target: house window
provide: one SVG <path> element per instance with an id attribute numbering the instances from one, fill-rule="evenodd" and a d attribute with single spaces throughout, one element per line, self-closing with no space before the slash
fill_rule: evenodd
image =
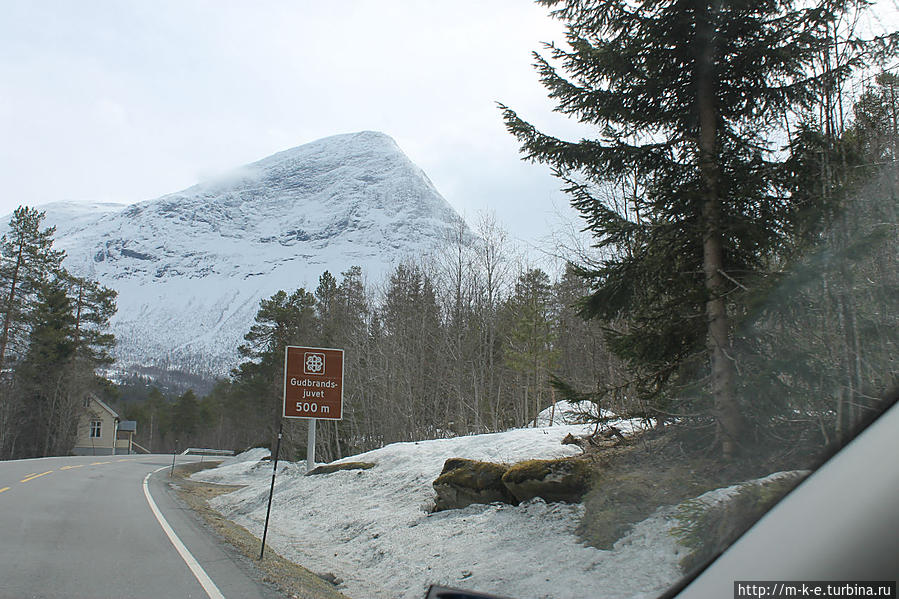
<path id="1" fill-rule="evenodd" d="M 90 438 L 101 438 L 101 426 L 102 420 L 90 420 Z"/>

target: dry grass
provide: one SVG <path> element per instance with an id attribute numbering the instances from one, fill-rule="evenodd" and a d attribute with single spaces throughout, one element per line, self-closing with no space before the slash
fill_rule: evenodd
<path id="1" fill-rule="evenodd" d="M 303 567 L 284 558 L 267 546 L 263 560 L 258 560 L 261 544 L 261 540 L 241 526 L 225 518 L 215 510 L 209 506 L 208 501 L 217 496 L 231 492 L 242 487 L 231 485 L 223 485 L 193 481 L 188 478 L 191 474 L 200 470 L 215 467 L 217 462 L 198 462 L 175 467 L 175 486 L 181 499 L 207 522 L 212 529 L 225 541 L 252 560 L 260 575 L 261 579 L 276 586 L 290 599 L 347 599 L 347 597 L 335 589 L 334 585 Z"/>
<path id="2" fill-rule="evenodd" d="M 767 455 L 762 448 L 739 459 L 723 460 L 714 455 L 710 455 L 701 447 L 690 447 L 685 440 L 692 440 L 691 431 L 668 427 L 661 430 L 657 429 L 632 438 L 628 444 L 591 452 L 597 464 L 593 487 L 583 498 L 585 512 L 576 532 L 586 543 L 601 549 L 609 549 L 637 523 L 649 516 L 660 506 L 676 505 L 714 489 L 764 476 L 773 472 L 804 467 L 801 463 L 792 463 L 769 449 Z"/>

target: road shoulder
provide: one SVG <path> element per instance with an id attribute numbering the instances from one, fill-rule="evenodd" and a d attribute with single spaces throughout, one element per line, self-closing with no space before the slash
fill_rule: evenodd
<path id="1" fill-rule="evenodd" d="M 167 484 L 175 497 L 187 507 L 213 536 L 234 555 L 234 559 L 246 573 L 276 589 L 285 596 L 294 599 L 348 599 L 333 584 L 299 565 L 287 560 L 267 546 L 263 561 L 258 560 L 261 541 L 243 527 L 225 518 L 217 511 L 209 506 L 209 500 L 219 495 L 230 492 L 241 487 L 193 481 L 189 479 L 189 475 L 201 469 L 212 467 L 217 464 L 208 462 L 198 462 L 175 467 L 174 478 Z"/>

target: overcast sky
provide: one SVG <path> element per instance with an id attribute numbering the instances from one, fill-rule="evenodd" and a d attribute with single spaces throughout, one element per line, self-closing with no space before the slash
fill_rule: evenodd
<path id="1" fill-rule="evenodd" d="M 330 2 L 295 0 L 160 0 L 144 1 L 0 0 L 0 213 L 8 213 L 19 204 L 36 205 L 59 200 L 133 202 L 151 199 L 279 151 L 331 135 L 364 130 L 387 132 L 428 175 L 451 205 L 472 222 L 480 209 L 492 210 L 514 237 L 533 242 L 545 237 L 570 209 L 546 167 L 521 162 L 515 140 L 505 131 L 496 102 L 505 102 L 537 126 L 562 136 L 578 137 L 577 125 L 555 114 L 531 64 L 531 51 L 541 49 L 540 42 L 561 38 L 562 26 L 531 0 L 345 0 Z"/>

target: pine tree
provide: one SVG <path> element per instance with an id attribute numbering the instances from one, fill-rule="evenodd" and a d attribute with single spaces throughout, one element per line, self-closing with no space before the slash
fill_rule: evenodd
<path id="1" fill-rule="evenodd" d="M 89 369 L 93 370 L 100 366 L 111 364 L 113 359 L 109 352 L 115 344 L 115 338 L 108 330 L 109 321 L 115 313 L 117 292 L 101 285 L 97 282 L 64 272 L 60 274 L 67 288 L 74 316 L 74 330 L 77 358 L 85 362 Z"/>
<path id="2" fill-rule="evenodd" d="M 150 389 L 145 402 L 145 408 L 146 419 L 141 425 L 147 432 L 147 448 L 152 452 L 156 451 L 161 443 L 161 439 L 167 431 L 168 423 L 166 417 L 168 413 L 167 407 L 168 402 L 158 387 L 154 385 Z"/>
<path id="3" fill-rule="evenodd" d="M 586 316 L 627 323 L 610 336 L 613 349 L 642 375 L 641 391 L 667 410 L 676 409 L 661 403 L 663 392 L 698 378 L 711 398 L 722 454 L 732 457 L 745 431 L 744 414 L 737 397 L 732 345 L 734 321 L 742 316 L 745 293 L 782 241 L 792 213 L 772 132 L 787 113 L 808 107 L 822 87 L 837 85 L 867 58 L 856 52 L 840 63 L 815 72 L 820 57 L 831 53 L 838 19 L 861 3 L 850 0 L 823 0 L 809 4 L 794 2 L 709 2 L 701 0 L 667 0 L 636 4 L 618 0 L 539 0 L 567 25 L 568 49 L 549 44 L 550 59 L 535 53 L 537 70 L 560 112 L 597 127 L 600 138 L 568 142 L 546 135 L 502 105 L 508 130 L 519 139 L 525 158 L 551 165 L 592 233 L 601 257 L 597 264 L 581 264 L 581 273 L 594 287 L 582 310 Z M 847 47 L 862 48 L 860 40 L 850 38 Z"/>
<path id="4" fill-rule="evenodd" d="M 9 348 L 12 340 L 28 331 L 25 326 L 30 306 L 40 284 L 59 269 L 65 254 L 61 251 L 52 249 L 55 226 L 41 230 L 44 213 L 32 208 L 21 206 L 15 210 L 9 224 L 9 232 L 0 238 L 0 300 L 0 312 L 2 316 L 2 331 L 0 335 L 0 374 L 6 368 Z"/>
<path id="5" fill-rule="evenodd" d="M 626 389 L 626 378 L 621 362 L 609 349 L 603 335 L 602 326 L 595 320 L 584 320 L 578 313 L 580 300 L 589 293 L 589 284 L 569 265 L 554 287 L 554 300 L 557 305 L 557 338 L 558 366 L 554 371 L 551 379 L 552 385 L 561 392 L 560 396 L 570 399 L 579 390 L 587 391 L 586 401 L 592 399 L 590 393 L 600 389 Z M 628 405 L 626 394 L 611 392 L 598 407 L 621 415 L 638 412 L 639 406 Z M 599 414 L 584 404 L 580 409 L 590 413 Z"/>
<path id="6" fill-rule="evenodd" d="M 314 296 L 301 287 L 289 295 L 283 291 L 276 292 L 271 298 L 262 300 L 253 325 L 244 338 L 246 343 L 239 348 L 240 355 L 257 363 L 274 359 L 278 363 L 284 359 L 284 349 L 287 345 L 308 344 L 316 338 L 317 321 L 315 311 L 315 301 Z"/>
<path id="7" fill-rule="evenodd" d="M 14 457 L 41 455 L 64 455 L 71 450 L 84 395 L 89 389 L 98 389 L 97 367 L 111 363 L 110 351 L 115 339 L 105 330 L 115 310 L 115 293 L 90 280 L 70 275 L 61 265 L 65 252 L 52 249 L 54 227 L 42 229 L 43 212 L 20 206 L 14 213 L 9 225 L 10 231 L 0 241 L 0 286 L 2 313 L 2 331 L 0 335 L 0 369 L 4 374 L 4 400 L 0 406 L 0 453 Z"/>
<path id="8" fill-rule="evenodd" d="M 320 327 L 316 316 L 314 296 L 302 287 L 289 295 L 282 290 L 267 299 L 262 300 L 255 319 L 255 323 L 244 337 L 246 343 L 238 348 L 239 355 L 246 359 L 231 373 L 236 387 L 235 392 L 249 405 L 255 408 L 252 412 L 257 421 L 248 425 L 262 437 L 255 442 L 267 439 L 274 441 L 274 436 L 279 427 L 282 411 L 285 347 L 289 345 L 311 346 L 317 342 Z M 293 425 L 289 423 L 285 430 L 285 442 L 282 448 L 288 456 L 305 446 Z"/>

